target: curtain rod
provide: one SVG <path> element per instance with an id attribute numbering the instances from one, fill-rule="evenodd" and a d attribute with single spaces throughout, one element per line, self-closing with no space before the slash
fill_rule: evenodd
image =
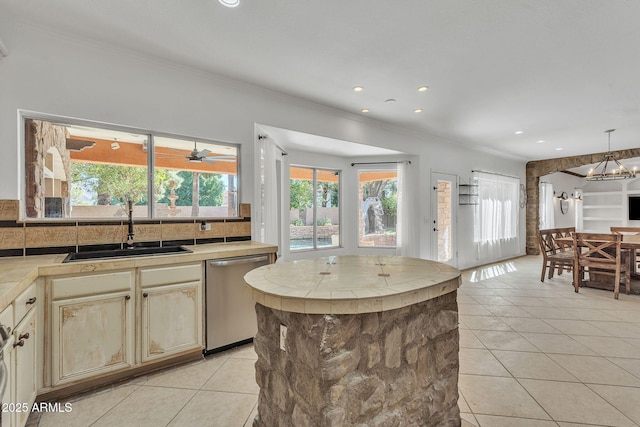
<path id="1" fill-rule="evenodd" d="M 480 170 L 472 170 L 472 173 L 477 173 L 475 172 L 490 174 L 495 175 L 508 177 L 516 179 L 520 179 L 520 177 L 516 176 L 499 173 L 492 172 L 488 171 Z"/>
<path id="2" fill-rule="evenodd" d="M 284 156 L 288 155 L 288 152 L 286 151 L 282 148 L 276 144 L 274 142 L 275 147 L 279 149 L 280 150 L 282 155 Z"/>
<path id="3" fill-rule="evenodd" d="M 360 165 L 382 164 L 397 164 L 406 162 L 404 161 L 386 161 L 384 162 L 359 162 L 351 163 L 351 166 Z M 411 164 L 411 161 L 405 161 L 409 164 Z"/>
<path id="4" fill-rule="evenodd" d="M 280 150 L 282 155 L 284 156 L 288 155 L 288 152 L 274 142 L 272 141 L 275 147 L 279 149 Z M 268 135 L 263 134 L 259 134 L 258 136 L 258 140 L 267 139 L 268 137 Z"/>

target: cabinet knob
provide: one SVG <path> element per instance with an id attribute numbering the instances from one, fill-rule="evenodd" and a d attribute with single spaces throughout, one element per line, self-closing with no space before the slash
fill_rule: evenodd
<path id="1" fill-rule="evenodd" d="M 14 343 L 13 346 L 14 348 L 20 346 L 20 347 L 24 346 L 24 340 L 20 340 L 20 341 Z"/>
<path id="2" fill-rule="evenodd" d="M 124 300 L 128 300 L 127 301 L 131 299 L 131 296 L 130 295 L 126 295 L 124 298 L 126 299 Z"/>
<path id="3" fill-rule="evenodd" d="M 36 301 L 36 297 L 31 297 L 33 298 L 29 298 L 26 302 L 26 305 L 30 305 L 35 303 Z"/>
<path id="4" fill-rule="evenodd" d="M 146 293 L 143 293 L 142 296 L 146 298 L 147 296 L 148 298 L 148 293 L 144 292 Z"/>
<path id="5" fill-rule="evenodd" d="M 22 334 L 17 338 L 21 341 L 23 341 L 23 339 L 28 339 L 30 336 L 28 332 L 23 334 Z"/>

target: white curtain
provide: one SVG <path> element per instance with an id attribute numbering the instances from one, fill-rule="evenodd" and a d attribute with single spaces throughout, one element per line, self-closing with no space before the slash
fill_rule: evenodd
<path id="1" fill-rule="evenodd" d="M 553 185 L 548 182 L 539 182 L 539 229 L 543 230 L 546 229 L 554 228 L 554 215 L 553 192 Z"/>
<path id="2" fill-rule="evenodd" d="M 256 186 L 255 208 L 252 214 L 254 221 L 254 239 L 261 242 L 277 245 L 279 244 L 278 193 L 277 168 L 277 160 L 282 160 L 282 153 L 269 138 L 263 138 L 258 140 L 257 145 L 258 164 L 260 168 L 259 181 Z"/>
<path id="3" fill-rule="evenodd" d="M 415 212 L 416 180 L 413 174 L 413 169 L 409 161 L 404 161 L 398 164 L 397 199 L 396 249 L 396 254 L 401 256 L 414 257 L 419 257 L 418 248 L 418 228 L 415 223 L 415 218 L 419 218 Z"/>
<path id="4" fill-rule="evenodd" d="M 476 172 L 478 186 L 479 202 L 474 214 L 474 242 L 476 246 L 478 261 L 489 262 L 517 254 L 519 249 L 518 225 L 519 221 L 519 189 L 520 179 L 501 175 L 480 172 Z"/>

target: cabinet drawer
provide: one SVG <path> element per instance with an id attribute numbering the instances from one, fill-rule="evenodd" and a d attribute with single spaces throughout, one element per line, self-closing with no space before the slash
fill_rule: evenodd
<path id="1" fill-rule="evenodd" d="M 194 281 L 201 281 L 203 273 L 201 262 L 196 264 L 180 265 L 155 268 L 146 268 L 140 270 L 140 283 L 142 287 L 147 287 L 175 283 L 182 283 Z"/>
<path id="2" fill-rule="evenodd" d="M 121 291 L 129 291 L 134 288 L 133 271 L 121 271 L 119 272 L 111 272 L 102 274 L 82 275 L 84 276 L 59 278 L 52 279 L 52 299 L 54 300 L 99 294 L 103 294 Z"/>
<path id="3" fill-rule="evenodd" d="M 17 326 L 24 316 L 35 306 L 36 300 L 36 285 L 37 284 L 33 283 L 21 294 L 14 300 L 14 324 Z"/>

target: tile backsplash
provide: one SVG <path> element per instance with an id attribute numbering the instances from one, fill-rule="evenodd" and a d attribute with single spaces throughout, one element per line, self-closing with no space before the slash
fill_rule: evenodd
<path id="1" fill-rule="evenodd" d="M 126 243 L 127 225 L 126 221 L 37 221 L 19 222 L 19 200 L 0 200 L 0 256 L 15 256 L 101 249 L 116 248 Z M 206 226 L 202 227 L 203 219 L 159 220 L 134 220 L 134 243 L 142 245 L 198 244 L 245 240 L 251 240 L 251 230 L 250 205 L 241 203 L 240 210 L 243 217 L 226 219 L 204 220 Z"/>
<path id="2" fill-rule="evenodd" d="M 0 221 L 9 220 L 17 220 L 19 217 L 19 200 L 0 200 Z"/>

